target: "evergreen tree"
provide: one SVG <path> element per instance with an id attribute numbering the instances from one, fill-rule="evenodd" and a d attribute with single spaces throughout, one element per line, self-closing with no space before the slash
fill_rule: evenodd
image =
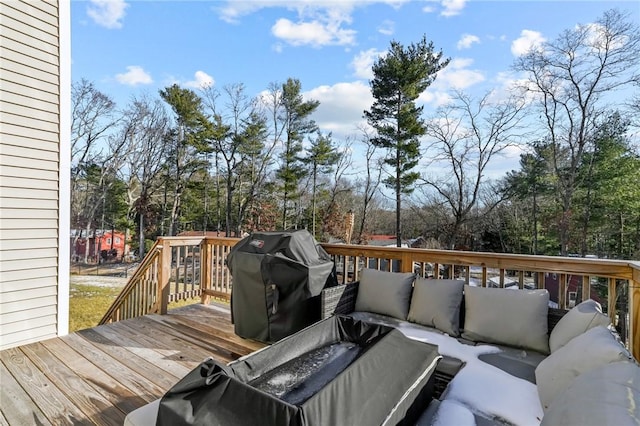
<path id="1" fill-rule="evenodd" d="M 373 66 L 374 79 L 370 81 L 371 91 L 375 100 L 370 110 L 364 112 L 364 116 L 377 133 L 372 142 L 377 146 L 387 149 L 386 164 L 394 171 L 385 181 L 386 185 L 394 190 L 396 198 L 396 232 L 397 246 L 401 245 L 402 236 L 401 223 L 401 203 L 402 195 L 411 193 L 419 174 L 413 170 L 419 161 L 420 137 L 426 133 L 426 125 L 421 117 L 423 108 L 416 106 L 416 100 L 436 78 L 436 73 L 442 69 L 449 63 L 449 59 L 442 59 L 442 52 L 435 53 L 433 44 L 424 37 L 416 44 L 412 43 L 405 48 L 400 42 L 392 41 L 387 55 L 377 59 Z"/>
<path id="2" fill-rule="evenodd" d="M 327 174 L 331 172 L 336 164 L 340 159 L 341 155 L 333 144 L 331 134 L 325 135 L 318 131 L 317 138 L 309 140 L 311 144 L 307 151 L 307 156 L 303 160 L 304 163 L 310 166 L 310 171 L 312 182 L 311 188 L 312 194 L 312 234 L 316 236 L 316 219 L 317 207 L 318 179 L 318 174 Z"/>
<path id="3" fill-rule="evenodd" d="M 504 182 L 504 192 L 507 197 L 521 201 L 525 201 L 531 206 L 531 223 L 529 235 L 531 239 L 529 254 L 539 254 L 539 207 L 541 198 L 549 193 L 550 189 L 549 180 L 549 170 L 548 155 L 549 147 L 543 142 L 533 142 L 533 152 L 520 154 L 520 170 L 508 172 Z"/>
<path id="4" fill-rule="evenodd" d="M 309 118 L 318 106 L 319 102 L 314 100 L 304 101 L 301 92 L 301 84 L 299 80 L 290 78 L 282 86 L 278 119 L 282 125 L 284 137 L 282 151 L 280 155 L 280 166 L 276 172 L 276 176 L 281 182 L 281 189 L 283 198 L 282 219 L 282 229 L 288 228 L 289 203 L 299 198 L 298 183 L 306 174 L 306 170 L 302 162 L 303 141 L 305 136 L 316 131 L 317 127 L 316 122 Z M 297 227 L 297 218 L 295 224 Z"/>
<path id="5" fill-rule="evenodd" d="M 168 232 L 169 236 L 177 234 L 178 228 L 178 223 L 181 213 L 182 196 L 191 177 L 205 165 L 199 154 L 205 152 L 208 148 L 205 142 L 211 132 L 211 124 L 204 115 L 203 111 L 202 100 L 196 93 L 189 89 L 184 89 L 175 84 L 159 92 L 162 99 L 170 105 L 175 115 L 177 125 L 168 136 L 168 156 L 165 185 L 173 184 L 173 195 Z M 165 202 L 165 211 L 167 206 Z"/>

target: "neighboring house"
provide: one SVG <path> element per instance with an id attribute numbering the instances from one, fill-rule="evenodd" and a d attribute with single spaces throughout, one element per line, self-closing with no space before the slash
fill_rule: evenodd
<path id="1" fill-rule="evenodd" d="M 566 300 L 566 307 L 571 308 L 576 305 L 576 302 L 582 301 L 581 288 L 582 290 L 582 276 L 574 275 L 568 275 L 567 280 L 565 300 Z M 550 294 L 550 301 L 557 303 L 559 303 L 558 297 L 560 284 L 560 277 L 558 274 L 550 273 L 545 273 L 545 288 L 547 288 Z M 607 306 L 607 302 L 600 297 L 592 286 L 590 298 L 600 303 L 605 307 Z"/>
<path id="2" fill-rule="evenodd" d="M 79 236 L 73 235 L 75 231 L 72 231 L 71 241 L 72 259 L 75 261 L 84 260 L 86 255 L 92 262 L 111 260 L 122 260 L 129 251 L 129 247 L 125 241 L 125 233 L 117 231 L 111 231 L 97 230 L 88 238 L 83 235 Z"/>
<path id="3" fill-rule="evenodd" d="M 69 298 L 69 216 L 70 118 L 71 107 L 70 100 L 70 5 L 68 1 L 13 0 L 0 2 L 0 350 L 61 335 L 68 334 Z"/>

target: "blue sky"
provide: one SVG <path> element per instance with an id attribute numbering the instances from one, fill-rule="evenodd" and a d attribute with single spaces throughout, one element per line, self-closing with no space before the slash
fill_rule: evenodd
<path id="1" fill-rule="evenodd" d="M 283 82 L 290 77 L 300 79 L 306 96 L 322 102 L 314 117 L 323 131 L 332 131 L 335 139 L 358 135 L 357 126 L 362 120 L 362 110 L 370 108 L 372 101 L 368 85 L 373 59 L 388 49 L 391 39 L 406 44 L 419 41 L 423 35 L 453 60 L 421 98 L 427 113 L 446 101 L 452 88 L 474 94 L 502 87 L 517 78 L 509 69 L 515 58 L 533 44 L 554 39 L 562 30 L 594 21 L 606 10 L 614 7 L 630 12 L 633 19 L 640 23 L 640 3 L 636 1 L 480 1 L 450 0 L 432 1 L 380 0 L 289 1 L 275 0 L 228 1 L 149 1 L 93 0 L 72 2 L 72 77 L 74 81 L 84 78 L 95 83 L 99 89 L 124 107 L 131 96 L 145 93 L 156 95 L 160 89 L 175 83 L 196 89 L 204 83 L 220 88 L 227 84 L 244 83 L 249 95 L 257 95 L 273 82 Z"/>

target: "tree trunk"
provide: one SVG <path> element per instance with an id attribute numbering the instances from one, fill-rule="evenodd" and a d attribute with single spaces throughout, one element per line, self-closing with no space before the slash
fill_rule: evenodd
<path id="1" fill-rule="evenodd" d="M 139 215 L 139 230 L 138 234 L 139 240 L 139 260 L 143 259 L 146 253 L 144 229 L 144 214 L 141 212 Z"/>
<path id="2" fill-rule="evenodd" d="M 86 238 L 85 250 L 84 257 L 84 261 L 85 265 L 89 261 L 90 243 L 91 241 L 89 236 L 90 234 L 91 226 L 91 222 L 89 221 L 88 220 L 85 232 Z"/>

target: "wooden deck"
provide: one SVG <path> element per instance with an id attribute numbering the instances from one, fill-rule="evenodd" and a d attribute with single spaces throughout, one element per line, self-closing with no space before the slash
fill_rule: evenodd
<path id="1" fill-rule="evenodd" d="M 196 304 L 169 311 L 168 315 L 149 315 L 84 330 L 61 337 L 6 350 L 0 352 L 0 425 L 85 425 L 122 425 L 126 414 L 139 407 L 160 397 L 182 377 L 209 355 L 225 363 L 263 347 L 262 343 L 240 338 L 234 334 L 228 309 L 221 305 L 204 305 Z"/>

